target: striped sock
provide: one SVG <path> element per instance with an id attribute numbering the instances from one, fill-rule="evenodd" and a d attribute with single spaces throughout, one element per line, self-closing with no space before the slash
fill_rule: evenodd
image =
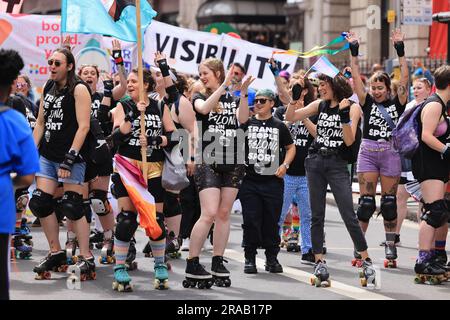
<path id="1" fill-rule="evenodd" d="M 435 241 L 435 250 L 440 251 L 445 251 L 446 244 L 446 240 L 442 240 L 444 241 Z"/>
<path id="2" fill-rule="evenodd" d="M 116 238 L 114 240 L 114 249 L 115 253 L 116 265 L 121 265 L 125 264 L 126 259 L 128 252 L 130 242 L 125 242 L 121 241 Z"/>
<path id="3" fill-rule="evenodd" d="M 152 250 L 155 262 L 155 264 L 163 264 L 165 261 L 165 253 L 166 241 L 164 238 L 163 240 L 157 241 L 150 240 Z"/>

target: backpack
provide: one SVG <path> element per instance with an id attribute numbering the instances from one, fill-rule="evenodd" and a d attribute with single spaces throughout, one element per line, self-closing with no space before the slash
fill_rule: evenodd
<path id="1" fill-rule="evenodd" d="M 362 139 L 362 131 L 360 126 L 361 122 L 361 119 L 358 124 L 355 136 L 355 140 L 354 143 L 350 146 L 346 146 L 344 142 L 339 151 L 342 158 L 348 162 L 349 164 L 353 164 L 357 161 L 360 147 Z M 329 107 L 330 103 L 328 102 L 322 101 L 319 106 L 319 114 L 325 111 L 325 109 Z M 353 101 L 350 102 L 354 103 Z"/>
<path id="2" fill-rule="evenodd" d="M 418 119 L 425 104 L 424 102 L 405 111 L 400 118 L 396 127 L 392 132 L 392 137 L 394 148 L 398 151 L 400 155 L 408 159 L 412 159 L 415 153 L 419 146 L 420 141 L 419 136 L 419 124 Z"/>
<path id="3" fill-rule="evenodd" d="M 83 145 L 80 151 L 80 154 L 85 161 L 91 162 L 97 165 L 105 164 L 111 161 L 112 155 L 108 146 L 102 129 L 98 120 L 91 115 L 90 120 L 90 129 L 86 137 Z M 55 81 L 49 80 L 45 86 L 43 94 L 43 99 L 45 96 L 53 87 Z M 80 81 L 79 83 L 85 83 Z"/>

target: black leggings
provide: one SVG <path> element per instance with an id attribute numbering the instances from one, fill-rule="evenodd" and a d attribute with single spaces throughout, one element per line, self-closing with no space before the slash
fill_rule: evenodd
<path id="1" fill-rule="evenodd" d="M 9 300 L 9 267 L 8 269 L 9 263 L 9 234 L 0 234 L 0 300 Z"/>

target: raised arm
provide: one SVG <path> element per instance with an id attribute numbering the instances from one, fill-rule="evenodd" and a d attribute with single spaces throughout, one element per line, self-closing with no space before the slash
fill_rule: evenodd
<path id="1" fill-rule="evenodd" d="M 357 36 L 354 32 L 349 32 L 346 37 L 346 38 L 350 45 L 351 59 L 351 63 L 352 75 L 354 83 L 354 90 L 358 97 L 360 105 L 364 105 L 366 100 L 367 94 L 362 80 L 360 71 L 359 66 L 359 40 Z"/>
<path id="2" fill-rule="evenodd" d="M 127 86 L 126 71 L 124 66 L 124 62 L 122 57 L 121 42 L 115 39 L 112 42 L 112 55 L 114 59 L 115 63 L 117 67 L 119 78 L 120 83 L 112 89 L 112 98 L 116 101 L 118 101 L 126 94 Z"/>
<path id="3" fill-rule="evenodd" d="M 395 29 L 397 30 L 393 31 L 391 39 L 396 50 L 399 58 L 400 69 L 401 71 L 401 76 L 400 81 L 397 92 L 399 101 L 402 105 L 406 105 L 408 98 L 408 93 L 409 93 L 407 89 L 409 80 L 409 71 L 407 61 L 405 55 L 405 49 L 404 40 L 405 34 L 399 29 Z"/>
<path id="4" fill-rule="evenodd" d="M 257 79 L 249 75 L 242 84 L 241 89 L 241 94 L 240 103 L 239 107 L 237 111 L 237 117 L 240 124 L 243 124 L 247 122 L 249 118 L 250 114 L 248 104 L 248 89 L 250 85 Z"/>
<path id="5" fill-rule="evenodd" d="M 283 104 L 283 105 L 287 105 L 292 101 L 291 96 L 288 89 L 283 85 L 281 78 L 279 75 L 280 71 L 276 62 L 273 57 L 269 60 L 269 66 L 274 76 L 277 88 L 278 93 L 280 100 Z"/>
<path id="6" fill-rule="evenodd" d="M 302 99 L 296 103 L 292 102 L 288 104 L 286 112 L 286 121 L 292 122 L 301 121 L 305 120 L 306 119 L 318 114 L 319 110 L 319 105 L 321 101 L 322 100 L 317 100 L 311 103 L 307 106 L 303 108 L 303 107 L 296 110 L 296 104 L 299 103 L 303 103 Z"/>

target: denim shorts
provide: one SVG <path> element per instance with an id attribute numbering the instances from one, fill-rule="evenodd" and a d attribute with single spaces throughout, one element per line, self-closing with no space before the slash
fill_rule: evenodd
<path id="1" fill-rule="evenodd" d="M 378 172 L 381 176 L 392 177 L 400 177 L 402 169 L 400 155 L 393 147 L 391 142 L 379 142 L 366 139 L 363 139 L 360 148 L 357 166 L 357 173 Z"/>
<path id="2" fill-rule="evenodd" d="M 40 171 L 36 175 L 36 177 L 40 177 L 49 179 L 54 181 L 63 183 L 68 184 L 82 185 L 84 183 L 84 179 L 86 167 L 86 163 L 84 162 L 80 163 L 76 163 L 73 165 L 70 177 L 66 179 L 62 179 L 58 177 L 58 171 L 61 164 L 49 160 L 42 156 L 41 155 L 39 160 L 40 164 Z"/>

